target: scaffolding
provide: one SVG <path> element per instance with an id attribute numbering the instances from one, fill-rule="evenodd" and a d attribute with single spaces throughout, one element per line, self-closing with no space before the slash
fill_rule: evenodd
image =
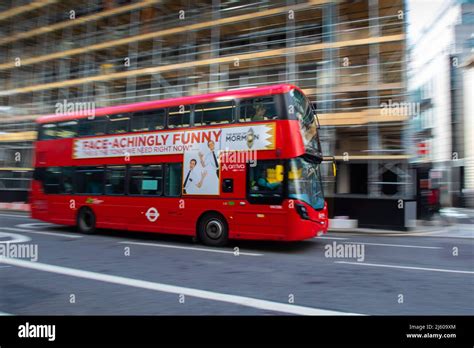
<path id="1" fill-rule="evenodd" d="M 405 25 L 403 0 L 369 0 L 363 1 L 339 0 L 266 0 L 244 1 L 222 0 L 175 1 L 65 0 L 4 4 L 0 14 L 0 132 L 29 132 L 34 130 L 33 120 L 40 115 L 54 113 L 56 102 L 95 102 L 97 106 L 107 106 L 218 91 L 233 88 L 287 82 L 300 86 L 316 106 L 322 126 L 321 133 L 325 151 L 337 157 L 344 171 L 352 163 L 365 165 L 367 173 L 366 194 L 371 197 L 388 196 L 404 197 L 410 194 L 408 159 L 402 140 L 407 114 L 387 115 L 380 105 L 402 102 L 406 99 Z M 337 182 L 328 176 L 325 181 L 327 195 L 352 193 L 347 183 Z M 0 133 L 0 152 L 7 146 L 16 146 L 9 140 L 3 140 Z M 29 168 L 32 164 L 24 162 L 22 167 Z"/>

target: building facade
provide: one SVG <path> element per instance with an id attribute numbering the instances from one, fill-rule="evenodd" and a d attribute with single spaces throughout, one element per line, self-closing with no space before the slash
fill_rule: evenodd
<path id="1" fill-rule="evenodd" d="M 474 0 L 451 0 L 446 1 L 419 38 L 410 48 L 411 64 L 410 68 L 409 89 L 413 97 L 412 102 L 419 106 L 420 112 L 416 117 L 411 118 L 411 152 L 415 154 L 411 161 L 417 170 L 418 182 L 429 179 L 434 187 L 440 189 L 442 206 L 465 206 L 463 191 L 466 186 L 466 146 L 468 139 L 465 132 L 468 116 L 465 111 L 464 104 L 470 97 L 464 83 L 466 71 L 463 67 L 474 49 Z"/>
<path id="2" fill-rule="evenodd" d="M 470 208 L 474 208 L 474 98 L 471 97 L 474 96 L 474 52 L 465 63 L 463 67 L 465 69 L 463 75 L 464 93 L 467 97 L 463 99 L 463 111 L 465 119 L 464 120 L 465 125 L 464 129 L 465 145 L 465 164 L 464 187 L 465 206 Z"/>

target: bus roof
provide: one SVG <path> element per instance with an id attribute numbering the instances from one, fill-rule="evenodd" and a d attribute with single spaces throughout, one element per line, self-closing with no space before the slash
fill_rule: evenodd
<path id="1" fill-rule="evenodd" d="M 135 111 L 142 111 L 146 110 L 184 105 L 222 101 L 235 99 L 246 98 L 286 93 L 293 89 L 297 89 L 301 91 L 298 87 L 290 84 L 277 84 L 273 85 L 260 87 L 251 87 L 220 92 L 198 95 L 158 100 L 154 101 L 120 105 L 95 109 L 94 116 L 100 116 L 117 114 Z M 83 113 L 71 112 L 72 113 L 55 114 L 47 115 L 37 118 L 36 122 L 41 124 L 46 123 L 73 120 L 83 118 L 90 116 L 84 112 Z"/>

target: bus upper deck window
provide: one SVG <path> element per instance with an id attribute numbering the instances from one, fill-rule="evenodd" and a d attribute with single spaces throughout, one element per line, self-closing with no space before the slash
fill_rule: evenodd
<path id="1" fill-rule="evenodd" d="M 107 125 L 107 133 L 110 134 L 120 134 L 128 132 L 129 128 L 130 115 L 126 114 L 119 114 L 117 115 L 110 115 L 109 117 L 109 121 Z"/>
<path id="2" fill-rule="evenodd" d="M 297 119 L 304 125 L 311 124 L 314 122 L 314 118 L 313 111 L 309 102 L 307 98 L 299 91 L 295 89 L 295 90 L 290 91 L 290 98 L 291 96 L 290 106 L 292 106 L 294 111 L 294 116 L 295 114 Z"/>
<path id="3" fill-rule="evenodd" d="M 70 120 L 72 121 L 67 121 L 58 123 L 57 127 L 57 131 L 56 134 L 57 138 L 71 138 L 76 136 L 77 135 L 77 131 L 78 121 L 74 120 Z"/>
<path id="4" fill-rule="evenodd" d="M 165 119 L 166 109 L 158 109 L 156 110 L 150 110 L 137 112 L 133 114 L 131 122 L 131 132 L 140 132 L 147 131 L 160 130 L 164 128 L 165 124 Z"/>
<path id="5" fill-rule="evenodd" d="M 278 117 L 276 110 L 275 102 L 273 97 L 261 97 L 243 100 L 242 99 L 240 106 L 240 122 L 252 122 L 257 121 L 272 120 Z"/>
<path id="6" fill-rule="evenodd" d="M 171 128 L 189 127 L 190 125 L 190 107 L 187 105 L 179 105 L 181 106 L 171 108 L 169 109 L 168 120 L 168 127 Z"/>
<path id="7" fill-rule="evenodd" d="M 225 102 L 221 102 L 204 104 L 200 104 L 195 106 L 194 119 L 194 125 L 210 125 L 227 123 L 231 123 L 233 119 L 234 109 L 235 107 L 233 101 L 229 101 Z"/>
<path id="8" fill-rule="evenodd" d="M 87 118 L 79 119 L 78 136 L 88 136 L 105 135 L 106 133 L 107 124 L 108 118 L 101 116 L 97 116 L 91 119 Z"/>
<path id="9" fill-rule="evenodd" d="M 47 124 L 43 124 L 40 126 L 39 133 L 39 140 L 45 140 L 56 139 L 57 137 L 57 124 L 53 123 L 49 123 Z"/>

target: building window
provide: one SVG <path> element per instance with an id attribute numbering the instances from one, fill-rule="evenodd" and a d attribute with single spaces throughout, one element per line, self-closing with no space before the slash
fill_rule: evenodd
<path id="1" fill-rule="evenodd" d="M 162 186 L 163 176 L 162 165 L 150 165 L 148 166 L 130 166 L 130 172 L 129 193 L 133 195 L 162 195 Z"/>
<path id="2" fill-rule="evenodd" d="M 226 102 L 212 103 L 196 105 L 194 115 L 194 125 L 211 125 L 218 124 L 231 123 L 233 120 L 234 111 L 235 107 L 233 101 Z"/>

